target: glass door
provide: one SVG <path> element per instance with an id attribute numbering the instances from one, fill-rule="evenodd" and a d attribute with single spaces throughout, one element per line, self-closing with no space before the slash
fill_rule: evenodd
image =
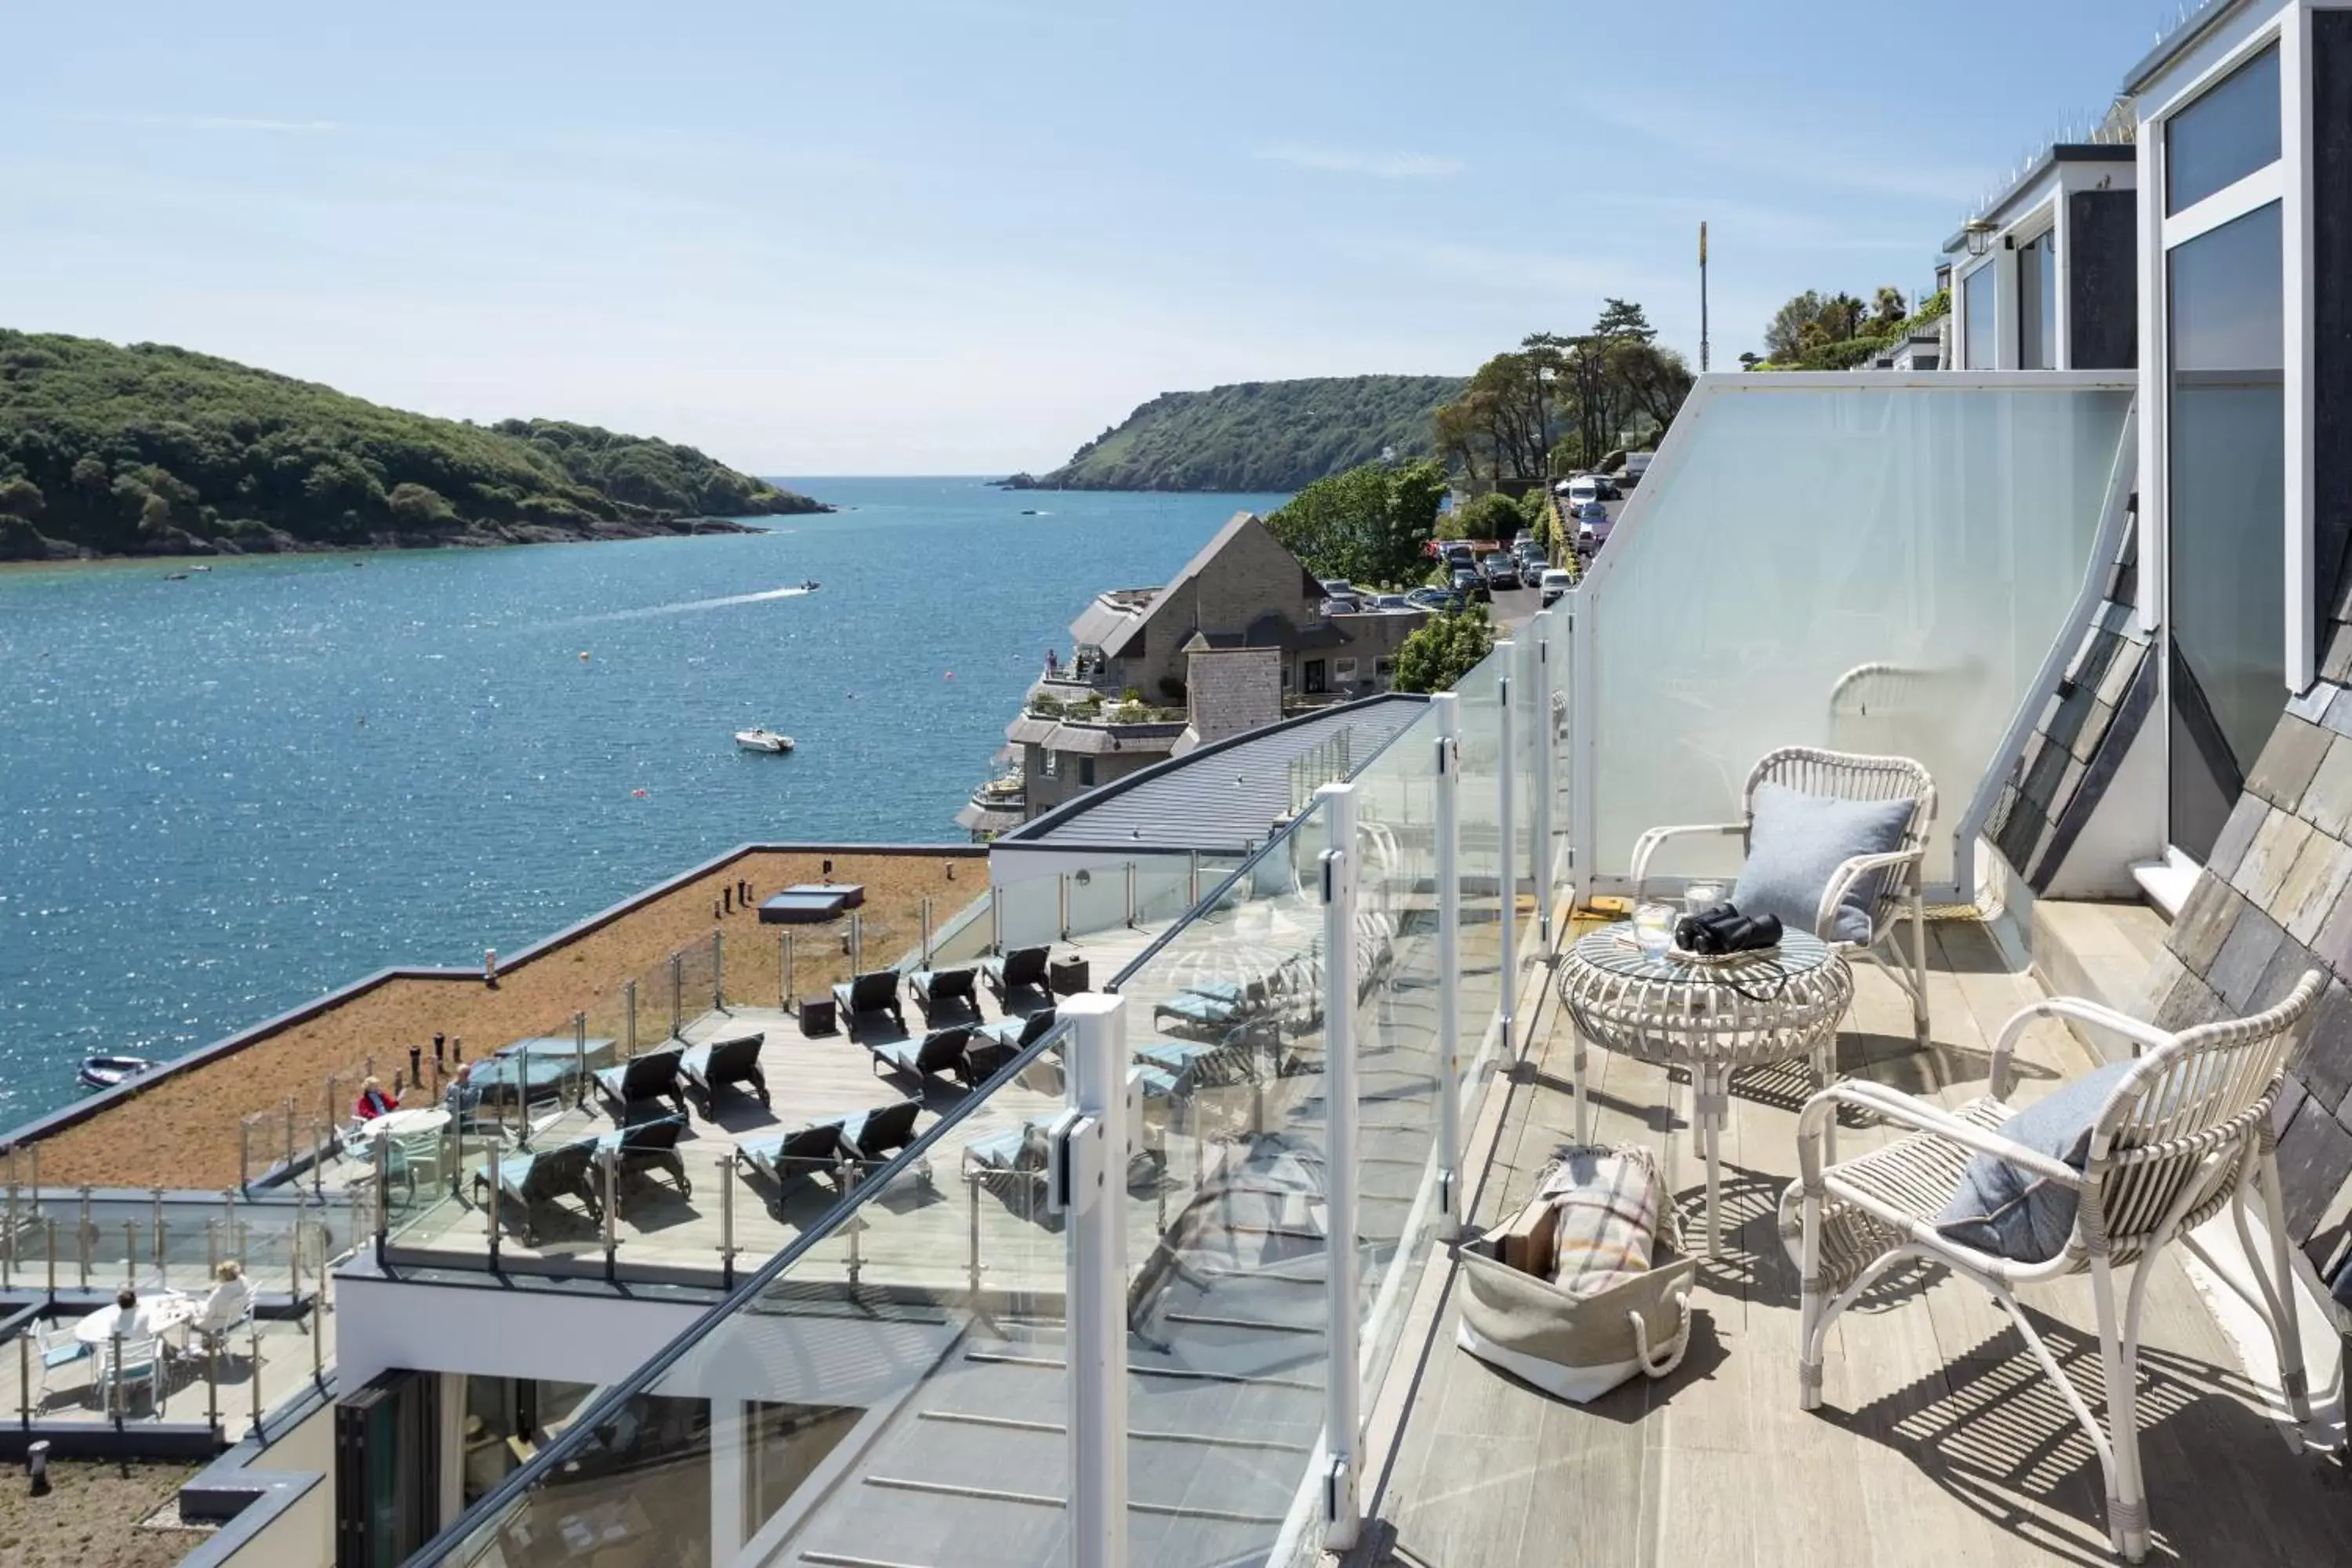
<path id="1" fill-rule="evenodd" d="M 2273 48 L 2240 68 L 2165 121 L 2165 249 L 2161 259 L 2165 315 L 2168 779 L 2170 843 L 2179 853 L 2201 864 L 2209 856 L 2284 703 L 2284 468 L 2285 464 L 2284 287 L 2277 58 Z"/>

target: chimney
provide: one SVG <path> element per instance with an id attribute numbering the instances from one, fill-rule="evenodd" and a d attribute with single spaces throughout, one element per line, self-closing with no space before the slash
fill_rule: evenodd
<path id="1" fill-rule="evenodd" d="M 1203 744 L 1278 721 L 1281 717 L 1281 648 L 1270 647 L 1214 649 L 1197 635 L 1187 647 L 1187 690 L 1192 744 Z"/>

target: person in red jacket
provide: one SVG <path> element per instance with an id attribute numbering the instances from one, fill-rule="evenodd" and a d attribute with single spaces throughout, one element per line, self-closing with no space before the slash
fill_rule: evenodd
<path id="1" fill-rule="evenodd" d="M 384 1094 L 378 1078 L 368 1077 L 354 1105 L 354 1119 L 364 1123 L 398 1109 L 398 1100 Z"/>

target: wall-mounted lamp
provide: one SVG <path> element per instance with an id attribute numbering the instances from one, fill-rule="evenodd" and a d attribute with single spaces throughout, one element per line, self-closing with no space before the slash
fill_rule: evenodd
<path id="1" fill-rule="evenodd" d="M 1979 218 L 1968 221 L 1963 231 L 1967 252 L 1971 257 L 1981 257 L 1988 252 L 1996 226 L 1990 219 Z"/>

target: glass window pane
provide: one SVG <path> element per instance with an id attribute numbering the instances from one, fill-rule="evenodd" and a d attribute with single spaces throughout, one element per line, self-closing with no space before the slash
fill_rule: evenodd
<path id="1" fill-rule="evenodd" d="M 2168 216 L 2183 210 L 2249 174 L 2277 161 L 2281 154 L 2280 74 L 2277 50 L 2273 46 L 2168 119 L 2165 131 L 2167 210 Z"/>
<path id="2" fill-rule="evenodd" d="M 2169 783 L 2171 842 L 2200 861 L 2209 853 L 2257 754 L 2278 720 L 2284 700 L 2284 520 L 2283 286 L 2280 207 L 2273 204 L 2171 249 L 2167 256 L 2170 365 L 2168 522 L 2170 658 Z"/>
<path id="3" fill-rule="evenodd" d="M 2056 288 L 2054 232 L 2047 232 L 2020 247 L 2017 253 L 2019 367 L 2029 369 L 2054 368 L 2057 363 L 2055 310 Z"/>
<path id="4" fill-rule="evenodd" d="M 1990 369 L 1997 367 L 1996 333 L 1997 323 L 1996 286 L 1997 262 L 1989 260 L 1963 279 L 1965 325 L 1965 369 Z"/>

